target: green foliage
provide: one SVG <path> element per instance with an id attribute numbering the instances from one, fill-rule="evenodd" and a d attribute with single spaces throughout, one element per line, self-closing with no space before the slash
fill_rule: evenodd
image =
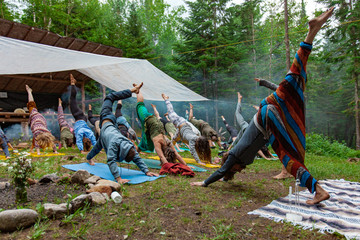
<path id="1" fill-rule="evenodd" d="M 353 157 L 360 157 L 360 151 L 357 151 L 350 148 L 343 142 L 341 143 L 335 140 L 332 140 L 328 137 L 320 134 L 316 134 L 314 133 L 312 134 L 308 134 L 306 138 L 306 148 L 307 152 L 323 156 L 334 156 L 346 158 Z"/>

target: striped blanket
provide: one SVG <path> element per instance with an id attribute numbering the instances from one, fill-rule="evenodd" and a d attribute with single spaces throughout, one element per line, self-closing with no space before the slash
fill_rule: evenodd
<path id="1" fill-rule="evenodd" d="M 307 205 L 306 200 L 313 198 L 313 195 L 306 190 L 299 193 L 300 197 L 300 203 L 299 207 L 296 207 L 294 201 L 295 197 L 291 196 L 292 204 L 289 203 L 289 197 L 280 198 L 272 202 L 266 206 L 248 213 L 249 214 L 258 215 L 265 218 L 271 219 L 277 222 L 286 220 L 286 213 L 291 213 L 302 216 L 302 222 L 292 222 L 293 225 L 299 225 L 306 229 L 317 229 L 323 233 L 326 231 L 330 233 L 338 232 L 343 235 L 348 239 L 360 239 L 360 183 L 341 180 L 325 180 L 319 182 L 324 189 L 328 191 L 330 195 L 330 199 L 322 202 L 316 205 Z"/>

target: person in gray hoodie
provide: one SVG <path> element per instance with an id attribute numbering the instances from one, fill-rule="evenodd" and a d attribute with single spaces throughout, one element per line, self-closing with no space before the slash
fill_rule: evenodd
<path id="1" fill-rule="evenodd" d="M 92 158 L 100 152 L 103 147 L 107 155 L 107 163 L 111 172 L 118 183 L 122 184 L 129 182 L 129 180 L 121 178 L 116 161 L 117 162 L 121 162 L 125 160 L 127 162 L 133 161 L 139 168 L 143 172 L 148 176 L 157 176 L 159 175 L 149 171 L 147 166 L 136 151 L 134 145 L 129 139 L 122 135 L 116 124 L 116 118 L 112 111 L 112 108 L 114 101 L 131 97 L 132 93 L 138 93 L 143 84 L 143 83 L 134 86 L 134 88 L 108 94 L 104 100 L 104 101 L 100 115 L 100 135 L 96 144 L 86 157 L 90 165 L 96 165 L 92 159 Z"/>

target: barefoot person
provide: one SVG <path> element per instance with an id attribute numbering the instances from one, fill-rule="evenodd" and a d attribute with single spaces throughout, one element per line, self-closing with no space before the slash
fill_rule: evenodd
<path id="1" fill-rule="evenodd" d="M 87 119 L 83 112 L 79 107 L 76 98 L 77 92 L 75 84 L 76 84 L 76 81 L 72 74 L 70 74 L 71 87 L 70 104 L 70 109 L 73 116 L 76 122 L 75 121 L 74 127 L 74 131 L 76 140 L 76 144 L 81 153 L 84 154 L 89 151 L 90 151 L 91 147 L 91 145 L 95 145 L 96 143 L 96 139 L 93 132 L 89 127 L 87 124 Z"/>
<path id="2" fill-rule="evenodd" d="M 70 127 L 68 123 L 65 119 L 63 111 L 62 102 L 60 98 L 59 99 L 58 112 L 58 116 L 57 116 L 60 129 L 60 139 L 61 147 L 67 148 L 68 147 L 72 147 L 73 145 L 74 136 L 70 129 Z"/>
<path id="3" fill-rule="evenodd" d="M 294 177 L 300 180 L 300 186 L 307 187 L 310 192 L 316 194 L 312 200 L 307 200 L 307 204 L 316 204 L 329 198 L 329 195 L 311 175 L 304 164 L 305 150 L 305 122 L 303 93 L 307 79 L 306 72 L 306 66 L 307 60 L 312 48 L 312 43 L 316 35 L 326 21 L 332 14 L 334 8 L 333 7 L 318 17 L 312 19 L 309 23 L 309 31 L 305 40 L 300 44 L 300 48 L 296 54 L 292 65 L 284 80 L 280 83 L 279 87 L 276 91 L 261 102 L 259 111 L 254 117 L 241 139 L 238 143 L 223 160 L 223 166 L 203 182 L 194 182 L 190 185 L 197 186 L 206 186 L 224 177 L 224 180 L 230 179 L 235 173 L 240 171 L 253 162 L 253 157 L 259 149 L 268 140 L 286 168 Z"/>
<path id="4" fill-rule="evenodd" d="M 263 86 L 268 88 L 271 90 L 276 91 L 279 86 L 280 85 L 278 85 L 266 80 L 258 78 L 254 78 L 255 81 L 258 82 L 259 86 Z M 282 165 L 282 169 L 280 173 L 277 175 L 272 177 L 275 179 L 279 180 L 293 177 L 286 169 L 284 165 Z M 270 151 L 266 148 L 264 148 L 262 152 L 262 154 L 265 156 L 267 151 L 268 152 Z M 258 111 L 259 111 L 259 107 L 253 105 L 254 108 Z M 272 160 L 270 159 L 269 159 L 265 157 L 267 160 Z M 259 155 L 264 158 L 260 153 Z"/>
<path id="5" fill-rule="evenodd" d="M 135 140 L 139 145 L 139 141 L 137 137 L 136 133 L 130 125 L 126 119 L 123 115 L 121 110 L 122 108 L 122 100 L 119 100 L 117 104 L 116 111 L 115 110 L 116 123 L 121 133 L 130 140 L 134 143 Z"/>
<path id="6" fill-rule="evenodd" d="M 90 103 L 88 106 L 88 119 L 91 124 L 95 127 L 95 136 L 97 140 L 100 134 L 100 128 L 99 124 L 100 122 L 99 117 L 95 117 L 93 114 L 92 110 L 92 106 Z"/>
<path id="7" fill-rule="evenodd" d="M 144 98 L 140 90 L 137 96 L 137 107 L 136 105 L 137 114 L 142 126 L 142 136 L 140 144 L 138 146 L 138 151 L 147 151 L 145 150 L 153 151 L 155 150 L 160 159 L 162 165 L 167 162 L 174 163 L 176 162 L 176 158 L 182 164 L 186 165 L 185 161 L 182 158 L 177 152 L 172 144 L 170 140 L 165 137 L 165 130 L 163 125 L 159 119 L 149 112 L 145 106 L 144 102 Z"/>
<path id="8" fill-rule="evenodd" d="M 209 142 L 209 145 L 212 146 L 212 142 L 216 142 L 218 145 L 221 150 L 222 148 L 220 138 L 218 135 L 218 134 L 207 122 L 200 119 L 198 120 L 194 118 L 193 113 L 193 106 L 190 102 L 189 120 L 201 133 L 201 135 L 207 138 Z"/>
<path id="9" fill-rule="evenodd" d="M 152 106 L 154 113 L 154 115 L 163 123 L 165 131 L 167 132 L 170 137 L 170 139 L 172 139 L 176 132 L 176 128 L 172 122 L 168 119 L 167 113 L 165 114 L 164 115 L 165 118 L 160 117 L 160 115 L 158 111 L 157 110 L 156 106 L 153 104 L 150 105 Z M 181 152 L 181 150 L 177 143 L 173 141 L 175 149 L 177 149 L 177 151 Z"/>
<path id="10" fill-rule="evenodd" d="M 168 117 L 177 128 L 178 129 L 172 139 L 174 142 L 179 134 L 183 142 L 189 144 L 189 148 L 190 152 L 198 164 L 211 163 L 211 150 L 206 137 L 200 136 L 200 133 L 197 128 L 183 118 L 179 116 L 174 112 L 173 107 L 169 99 L 169 97 L 164 94 L 161 95 L 165 101 L 167 107 Z"/>
<path id="11" fill-rule="evenodd" d="M 46 121 L 44 117 L 38 111 L 32 94 L 32 90 L 27 84 L 26 86 L 26 90 L 28 94 L 28 100 L 27 107 L 29 111 L 30 115 L 29 118 L 30 126 L 33 136 L 32 145 L 29 152 L 33 152 L 33 148 L 35 147 L 38 155 L 40 155 L 40 148 L 44 149 L 48 147 L 52 147 L 53 148 L 53 152 L 57 154 L 58 153 L 54 142 L 55 138 L 48 129 Z"/>
<path id="12" fill-rule="evenodd" d="M 0 126 L 0 143 L 1 147 L 3 150 L 5 154 L 6 158 L 10 158 L 9 148 L 13 148 L 9 140 L 6 136 L 2 129 L 1 128 Z"/>
<path id="13" fill-rule="evenodd" d="M 96 165 L 92 159 L 95 156 L 104 148 L 107 156 L 107 163 L 112 174 L 118 183 L 122 184 L 130 181 L 129 180 L 121 178 L 117 164 L 117 162 L 121 162 L 125 160 L 127 162 L 133 161 L 139 168 L 143 172 L 148 176 L 159 176 L 157 174 L 150 172 L 144 162 L 136 151 L 134 145 L 129 139 L 122 135 L 116 125 L 116 118 L 112 111 L 112 108 L 114 101 L 131 97 L 132 93 L 137 93 L 142 86 L 142 82 L 140 85 L 135 85 L 134 88 L 108 94 L 104 100 L 100 115 L 100 124 L 101 130 L 99 138 L 96 144 L 86 157 L 90 165 Z"/>

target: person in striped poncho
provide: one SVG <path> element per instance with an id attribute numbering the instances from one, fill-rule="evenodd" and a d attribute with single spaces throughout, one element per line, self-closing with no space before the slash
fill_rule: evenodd
<path id="1" fill-rule="evenodd" d="M 318 182 L 313 178 L 304 164 L 305 152 L 305 128 L 304 97 L 303 93 L 307 79 L 306 76 L 306 66 L 307 60 L 312 48 L 312 43 L 317 33 L 332 14 L 334 7 L 313 19 L 309 23 L 309 31 L 305 41 L 301 43 L 290 70 L 275 92 L 262 101 L 258 112 L 250 123 L 243 136 L 235 147 L 223 157 L 223 166 L 203 182 L 194 182 L 190 185 L 197 186 L 206 186 L 222 178 L 226 181 L 232 179 L 235 173 L 240 171 L 253 162 L 253 157 L 256 153 L 266 142 L 270 142 L 273 148 L 288 171 L 296 178 L 300 180 L 300 186 L 307 187 L 310 192 L 315 194 L 314 199 L 306 201 L 309 204 L 316 204 L 329 198 L 328 192 L 322 188 Z"/>

